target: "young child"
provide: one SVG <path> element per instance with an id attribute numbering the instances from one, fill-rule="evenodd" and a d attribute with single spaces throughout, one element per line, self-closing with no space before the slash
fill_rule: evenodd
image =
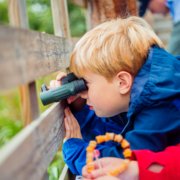
<path id="1" fill-rule="evenodd" d="M 123 163 L 123 160 L 119 158 L 102 158 L 99 160 L 102 166 L 102 169 L 99 169 L 97 161 L 94 161 L 94 164 L 95 170 L 90 173 L 87 172 L 87 166 L 84 167 L 82 173 L 84 177 L 88 179 L 105 180 L 105 179 L 110 180 L 119 180 L 117 179 L 124 180 L 139 180 L 137 179 L 146 180 L 161 180 L 159 179 L 168 180 L 179 180 L 180 178 L 180 174 L 179 170 L 180 166 L 180 144 L 176 145 L 178 146 L 173 146 L 167 147 L 164 151 L 156 153 L 148 150 L 139 150 L 133 151 L 133 153 L 132 160 L 136 160 L 137 161 L 131 161 L 126 170 L 120 174 L 116 177 L 111 176 L 111 177 L 106 175 L 107 172 L 114 169 L 119 166 Z"/>
<path id="2" fill-rule="evenodd" d="M 150 27 L 144 20 L 138 17 L 128 17 L 130 18 L 113 20 L 102 24 L 85 34 L 76 45 L 72 54 L 70 64 L 70 69 L 77 77 L 86 79 L 88 91 L 81 93 L 81 98 L 85 99 L 91 110 L 93 109 L 97 116 L 90 117 L 93 123 L 91 133 L 98 122 L 98 117 L 111 117 L 120 114 L 120 118 L 125 124 L 123 130 L 119 128 L 119 132 L 130 142 L 132 150 L 147 149 L 157 152 L 162 151 L 168 146 L 177 145 L 180 141 L 180 88 L 179 84 L 180 76 L 180 60 L 163 50 L 163 44 Z M 63 146 L 64 160 L 73 173 L 81 173 L 82 166 L 86 164 L 86 149 L 88 142 L 81 139 L 71 138 L 77 136 L 71 136 L 70 133 L 65 135 L 67 140 Z M 97 146 L 101 153 L 101 157 L 118 157 L 123 158 L 121 146 L 116 144 L 106 145 Z M 75 123 L 75 116 L 80 125 L 81 130 L 83 130 L 83 119 L 87 110 L 87 105 L 83 110 L 76 112 L 74 118 L 68 110 L 69 114 L 65 111 L 65 115 L 68 117 L 69 125 L 65 119 L 67 132 L 73 131 L 70 124 Z M 127 118 L 121 117 L 123 112 L 127 112 Z M 99 131 L 104 128 L 103 125 L 99 127 Z M 108 128 L 105 132 L 111 132 Z M 70 103 L 70 99 L 67 101 Z"/>

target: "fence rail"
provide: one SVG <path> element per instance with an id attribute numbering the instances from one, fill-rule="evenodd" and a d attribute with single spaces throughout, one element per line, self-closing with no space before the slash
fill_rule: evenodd
<path id="1" fill-rule="evenodd" d="M 63 69 L 68 68 L 71 51 L 71 45 L 67 39 L 62 37 L 55 36 L 34 31 L 27 30 L 9 27 L 4 26 L 0 24 L 0 64 L 1 62 L 0 71 L 0 75 L 1 83 L 0 90 L 32 82 L 34 80 L 52 73 Z"/>
<path id="2" fill-rule="evenodd" d="M 73 45 L 77 42 L 76 38 L 71 40 L 70 34 L 69 23 L 66 0 L 51 0 L 51 3 L 53 19 L 55 35 L 51 35 L 30 30 L 29 29 L 25 0 L 8 0 L 8 10 L 11 27 L 0 25 L 0 84 L 1 82 L 0 90 L 5 90 L 15 86 L 19 86 L 22 109 L 24 117 L 24 123 L 26 127 L 19 133 L 6 145 L 0 150 L 0 179 L 3 180 L 43 180 L 47 179 L 47 168 L 61 145 L 62 144 L 65 132 L 64 123 L 64 110 L 67 102 L 63 101 L 54 104 L 39 116 L 39 112 L 37 100 L 37 95 L 35 81 L 37 79 L 57 71 L 68 68 Z M 66 180 L 76 178 L 69 171 L 66 165 L 59 180 Z M 81 7 L 86 8 L 87 4 L 86 0 L 71 0 L 71 2 Z"/>
<path id="3" fill-rule="evenodd" d="M 58 150 L 63 140 L 64 136 L 64 131 L 65 133 L 63 118 L 64 120 L 64 114 L 62 110 L 64 109 L 66 105 L 65 101 L 61 101 L 60 103 L 55 103 L 48 109 L 37 119 L 25 128 L 12 139 L 10 143 L 3 147 L 0 152 L 1 156 L 0 157 L 0 179 L 3 180 L 36 180 L 41 179 L 47 169 L 48 166 L 52 160 L 55 154 Z"/>

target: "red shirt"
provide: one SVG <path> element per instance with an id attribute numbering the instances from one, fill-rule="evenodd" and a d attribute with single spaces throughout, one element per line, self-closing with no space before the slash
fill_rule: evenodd
<path id="1" fill-rule="evenodd" d="M 178 146 L 173 146 L 167 147 L 164 151 L 156 153 L 148 150 L 141 150 L 133 151 L 133 153 L 132 160 L 136 160 L 138 161 L 139 171 L 139 179 L 142 180 L 180 180 L 180 144 L 176 145 Z M 157 163 L 162 165 L 165 167 L 158 173 L 156 173 L 148 170 L 148 168 L 152 163 Z"/>

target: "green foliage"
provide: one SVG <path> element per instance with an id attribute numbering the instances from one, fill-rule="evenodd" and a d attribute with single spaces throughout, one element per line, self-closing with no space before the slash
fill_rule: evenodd
<path id="1" fill-rule="evenodd" d="M 63 161 L 63 156 L 61 151 L 58 151 L 55 156 L 52 163 L 51 164 L 47 169 L 49 176 L 49 180 L 58 180 L 62 171 L 63 168 L 65 164 Z"/>
<path id="2" fill-rule="evenodd" d="M 0 95 L 0 147 L 1 147 L 5 144 L 16 134 L 23 128 L 21 111 L 19 95 L 18 90 L 16 87 L 15 89 L 11 89 L 5 92 L 1 92 Z"/>
<path id="3" fill-rule="evenodd" d="M 0 0 L 0 22 L 6 25 L 8 25 L 8 20 L 9 22 L 8 17 L 7 4 L 7 0 Z"/>
<path id="4" fill-rule="evenodd" d="M 49 33 L 47 34 L 52 34 L 54 33 L 53 24 L 52 13 L 50 0 L 37 0 L 31 1 L 33 0 L 26 0 L 27 9 L 29 22 L 30 25 L 30 29 L 36 30 L 42 32 Z M 70 25 L 71 36 L 74 37 L 79 37 L 83 35 L 86 31 L 85 18 L 83 9 L 73 4 L 68 2 L 69 21 Z"/>
<path id="5" fill-rule="evenodd" d="M 42 32 L 45 32 L 49 34 L 54 34 L 53 24 L 52 13 L 51 7 L 50 4 L 50 0 L 26 0 L 27 11 L 28 15 L 30 29 L 35 30 Z"/>
<path id="6" fill-rule="evenodd" d="M 85 17 L 85 13 L 83 12 L 85 12 L 82 8 L 78 7 L 73 4 L 68 2 L 68 8 L 69 16 L 70 24 L 71 36 L 74 37 L 81 37 L 86 31 Z"/>

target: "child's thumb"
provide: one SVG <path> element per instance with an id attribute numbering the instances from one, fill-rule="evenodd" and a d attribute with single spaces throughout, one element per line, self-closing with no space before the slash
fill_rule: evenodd
<path id="1" fill-rule="evenodd" d="M 64 143 L 67 139 L 71 138 L 71 133 L 69 124 L 68 119 L 66 116 L 64 120 L 65 124 L 65 128 L 66 132 L 65 134 Z"/>

